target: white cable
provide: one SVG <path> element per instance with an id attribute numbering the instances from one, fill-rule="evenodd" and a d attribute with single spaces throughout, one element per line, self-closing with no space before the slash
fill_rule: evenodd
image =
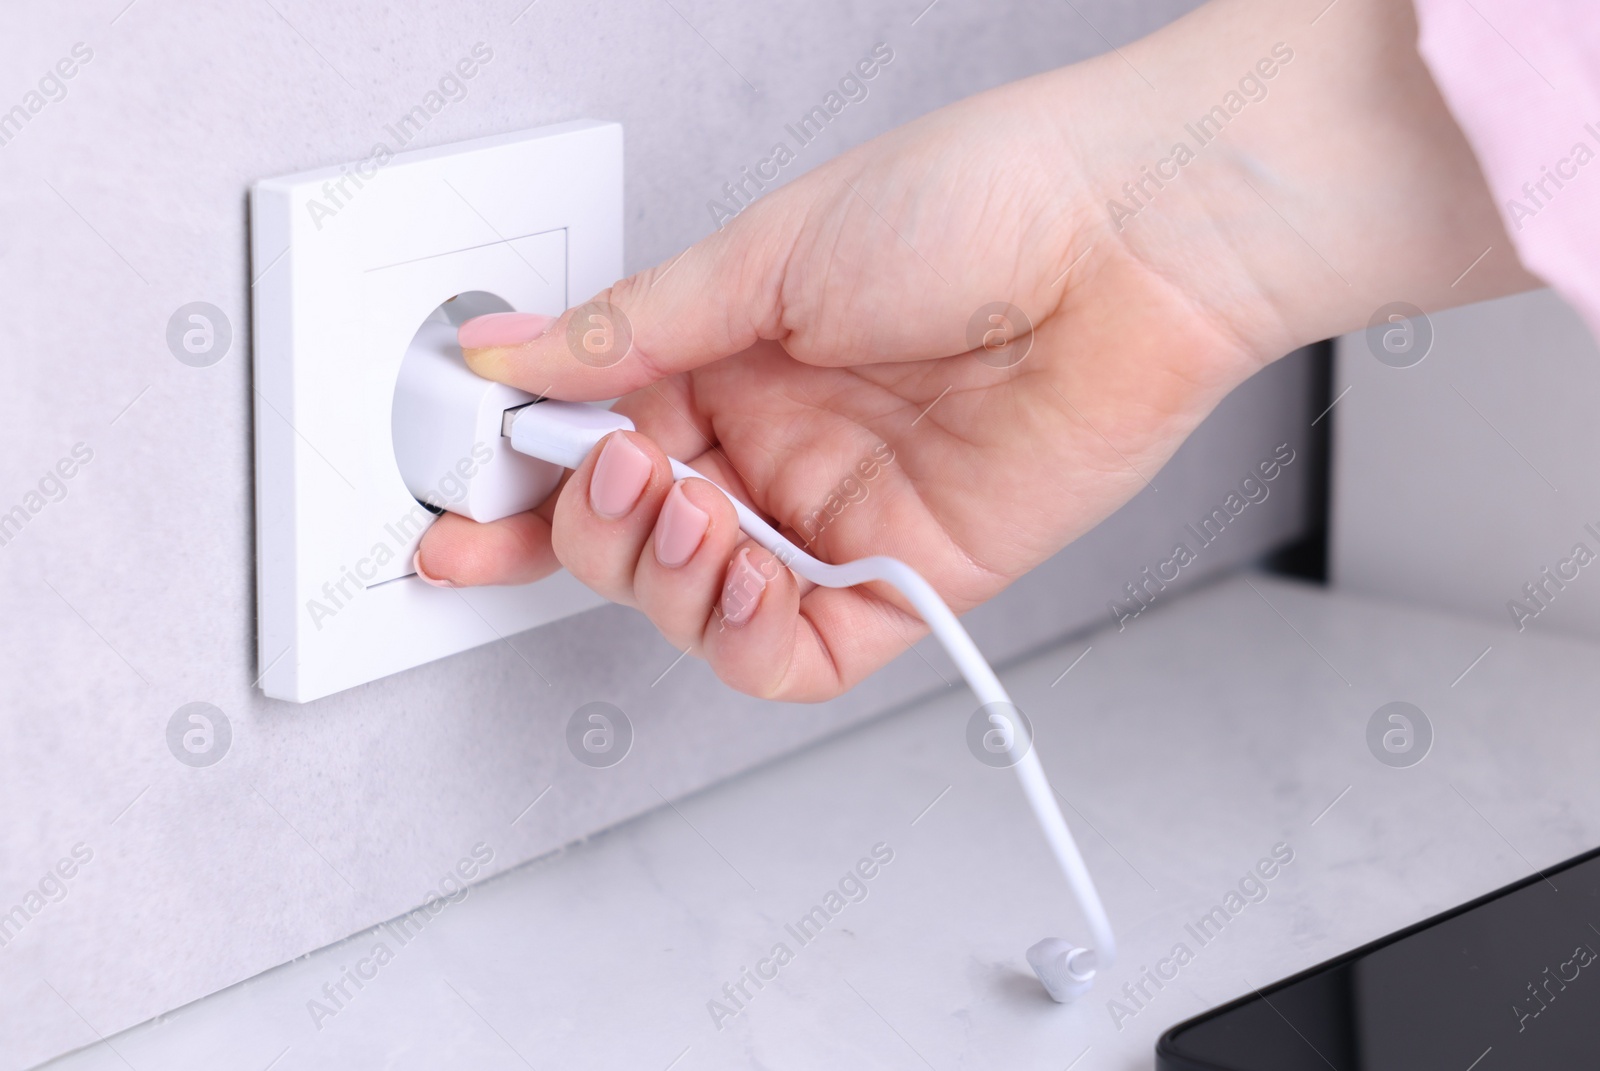
<path id="1" fill-rule="evenodd" d="M 1056 801 L 1030 737 L 1019 718 L 1009 718 L 1018 730 L 1007 733 L 1009 754 L 1029 804 L 1094 936 L 1093 949 L 1078 948 L 1061 939 L 1045 939 L 1028 950 L 1028 959 L 1053 998 L 1064 1003 L 1086 991 L 1099 970 L 1109 968 L 1115 959 L 1115 939 L 1095 886 Z M 893 557 L 873 556 L 842 564 L 826 563 L 800 549 L 736 498 L 728 494 L 743 532 L 798 575 L 822 587 L 845 588 L 879 580 L 892 586 L 909 601 L 950 656 L 984 708 L 996 705 L 1013 712 L 1017 710 L 993 671 L 959 621 L 932 586 L 911 567 Z M 605 436 L 616 430 L 635 430 L 630 419 L 598 406 L 546 400 L 507 411 L 502 426 L 514 450 L 574 470 Z M 671 458 L 672 472 L 679 478 L 707 478 L 680 461 Z"/>

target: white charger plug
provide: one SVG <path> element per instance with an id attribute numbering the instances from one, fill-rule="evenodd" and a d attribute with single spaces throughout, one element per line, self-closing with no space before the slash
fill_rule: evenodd
<path id="1" fill-rule="evenodd" d="M 427 320 L 414 337 L 398 372 L 391 414 L 394 454 L 402 478 L 411 495 L 432 508 L 447 510 L 480 522 L 492 521 L 534 508 L 548 497 L 561 479 L 562 466 L 516 451 L 502 433 L 505 411 L 535 401 L 532 394 L 479 377 L 467 367 L 457 341 L 457 325 L 441 310 Z"/>

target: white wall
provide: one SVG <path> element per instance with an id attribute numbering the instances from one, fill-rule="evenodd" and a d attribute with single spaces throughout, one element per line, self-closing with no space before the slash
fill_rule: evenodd
<path id="1" fill-rule="evenodd" d="M 1376 360 L 1360 334 L 1339 340 L 1334 393 L 1350 388 L 1335 412 L 1331 569 L 1334 584 L 1346 589 L 1460 612 L 1502 626 L 1510 644 L 1525 632 L 1552 631 L 1600 637 L 1600 363 L 1600 351 L 1576 314 L 1552 292 L 1543 290 L 1433 315 L 1433 348 L 1418 365 L 1396 369 Z M 1594 564 L 1581 566 L 1575 548 L 1581 542 Z M 1530 583 L 1543 586 L 1536 603 L 1524 589 Z"/>
<path id="2" fill-rule="evenodd" d="M 795 171 L 952 98 L 1103 50 L 1175 16 L 1188 0 L 1077 4 L 1014 2 L 980 5 L 918 2 L 661 0 L 585 6 L 571 0 L 438 2 L 315 4 L 302 0 L 102 0 L 82 8 L 8 5 L 0 47 L 0 111 L 17 101 L 80 41 L 94 56 L 0 152 L 0 339 L 0 513 L 23 501 L 45 471 L 83 442 L 94 455 L 0 552 L 0 912 L 20 906 L 0 958 L 0 1069 L 21 1068 L 187 1002 L 421 903 L 480 841 L 494 850 L 488 873 L 523 862 L 955 678 L 933 653 L 908 656 L 840 702 L 809 708 L 768 705 L 731 695 L 690 659 L 657 681 L 677 654 L 631 612 L 609 608 L 302 707 L 264 700 L 255 689 L 245 191 L 256 178 L 358 158 L 477 41 L 489 43 L 495 58 L 415 144 L 433 145 L 577 117 L 620 119 L 628 130 L 628 266 L 664 258 L 711 229 L 706 202 L 879 40 L 897 57 Z M 1291 360 L 1243 387 L 1138 501 L 1007 596 L 971 615 L 980 643 L 1008 658 L 1107 616 L 1106 604 L 1282 441 L 1306 456 L 1196 567 L 1192 580 L 1231 566 L 1299 533 L 1305 522 L 1310 366 Z M 634 754 L 609 772 L 579 767 L 561 743 L 567 716 L 593 698 L 619 704 L 638 728 Z M 163 340 L 170 313 L 197 299 L 218 304 L 233 321 L 234 350 L 209 369 L 180 365 Z M 232 748 L 219 765 L 195 770 L 174 760 L 164 735 L 174 710 L 196 700 L 217 704 L 232 723 Z M 47 873 L 75 850 L 92 856 L 59 891 Z"/>

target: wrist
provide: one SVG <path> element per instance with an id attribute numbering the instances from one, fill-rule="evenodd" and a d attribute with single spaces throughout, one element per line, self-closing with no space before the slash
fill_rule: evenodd
<path id="1" fill-rule="evenodd" d="M 1363 327 L 1374 310 L 1398 299 L 1430 310 L 1538 285 L 1519 264 L 1473 157 L 1415 50 L 1415 26 L 1408 0 L 1349 0 L 1322 13 L 1273 0 L 1215 0 L 1141 42 L 1066 71 L 1063 86 L 1079 100 L 1107 100 L 1106 85 L 1119 86 L 1114 106 L 1101 108 L 1083 127 L 1087 204 L 1103 206 L 1101 233 L 1190 296 L 1251 369 L 1307 343 Z"/>

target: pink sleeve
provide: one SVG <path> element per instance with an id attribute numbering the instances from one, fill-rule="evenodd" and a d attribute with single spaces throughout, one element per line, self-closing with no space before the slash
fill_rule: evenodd
<path id="1" fill-rule="evenodd" d="M 1420 29 L 1419 49 L 1449 107 L 1476 154 L 1522 263 L 1555 289 L 1584 316 L 1592 332 L 1600 338 L 1600 5 L 1594 0 L 1415 0 Z"/>

